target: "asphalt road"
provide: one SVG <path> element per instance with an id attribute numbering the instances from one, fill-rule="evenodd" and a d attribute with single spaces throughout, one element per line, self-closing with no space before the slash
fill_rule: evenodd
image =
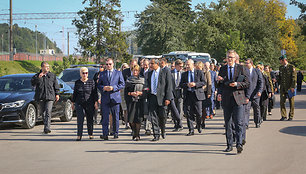
<path id="1" fill-rule="evenodd" d="M 152 136 L 143 136 L 145 130 L 141 129 L 141 141 L 136 142 L 131 140 L 131 130 L 125 130 L 123 125 L 120 126 L 119 139 L 114 140 L 111 136 L 109 141 L 100 141 L 101 125 L 96 125 L 94 131 L 95 139 L 89 140 L 85 133 L 81 142 L 74 141 L 76 137 L 76 117 L 70 122 L 61 122 L 55 118 L 52 123 L 52 133 L 48 135 L 42 135 L 43 125 L 39 125 L 32 129 L 24 129 L 17 126 L 0 125 L 0 173 L 7 174 L 41 173 L 48 174 L 106 173 L 131 173 L 135 174 L 154 173 L 215 173 L 220 174 L 224 173 L 279 174 L 306 174 L 306 87 L 304 83 L 304 90 L 295 97 L 295 116 L 293 121 L 280 121 L 279 95 L 276 95 L 276 105 L 272 112 L 272 116 L 268 116 L 268 120 L 264 122 L 260 128 L 256 128 L 252 120 L 247 133 L 247 142 L 241 155 L 236 155 L 236 149 L 229 153 L 222 152 L 226 147 L 224 132 L 222 110 L 217 110 L 217 116 L 207 122 L 207 128 L 201 133 L 190 137 L 184 135 L 188 132 L 186 123 L 184 119 L 185 130 L 178 132 L 172 132 L 173 125 L 168 119 L 167 128 L 167 138 L 158 142 L 151 142 Z"/>

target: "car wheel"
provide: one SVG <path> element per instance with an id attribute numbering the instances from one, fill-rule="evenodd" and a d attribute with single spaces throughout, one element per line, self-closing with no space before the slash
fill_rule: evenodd
<path id="1" fill-rule="evenodd" d="M 30 103 L 28 106 L 27 110 L 26 111 L 25 117 L 25 121 L 22 126 L 25 128 L 30 129 L 34 127 L 36 123 L 37 115 L 36 109 L 34 105 Z"/>
<path id="2" fill-rule="evenodd" d="M 73 117 L 72 102 L 68 99 L 65 104 L 64 115 L 65 116 L 60 117 L 60 120 L 64 122 L 68 122 L 71 121 L 72 117 Z"/>

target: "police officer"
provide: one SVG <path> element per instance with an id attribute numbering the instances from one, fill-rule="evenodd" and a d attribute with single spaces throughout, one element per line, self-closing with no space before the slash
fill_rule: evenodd
<path id="1" fill-rule="evenodd" d="M 290 98 L 289 98 L 288 94 L 288 90 L 289 90 L 293 93 L 295 90 L 297 78 L 297 74 L 294 66 L 288 63 L 286 56 L 287 55 L 284 55 L 279 58 L 281 66 L 279 68 L 279 79 L 278 79 L 280 86 L 280 98 L 281 120 L 282 121 L 286 119 L 286 110 L 285 106 L 286 98 L 288 98 L 289 99 L 290 109 L 288 121 L 290 121 L 293 119 L 294 113 L 294 96 Z"/>

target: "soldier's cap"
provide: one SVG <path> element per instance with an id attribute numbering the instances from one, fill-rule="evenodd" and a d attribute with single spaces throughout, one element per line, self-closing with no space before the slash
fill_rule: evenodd
<path id="1" fill-rule="evenodd" d="M 264 65 L 263 62 L 259 61 L 261 62 L 257 63 L 263 66 Z"/>
<path id="2" fill-rule="evenodd" d="M 282 60 L 287 59 L 286 55 L 283 55 L 279 57 L 279 60 Z"/>

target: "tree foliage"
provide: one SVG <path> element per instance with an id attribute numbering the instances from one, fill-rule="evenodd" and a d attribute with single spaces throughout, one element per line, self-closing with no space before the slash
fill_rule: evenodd
<path id="1" fill-rule="evenodd" d="M 36 33 L 28 28 L 20 27 L 16 24 L 14 24 L 13 27 L 13 47 L 17 49 L 15 50 L 18 52 L 22 52 L 35 53 L 36 49 Z M 45 48 L 45 38 L 46 40 L 46 44 L 48 49 L 54 49 L 56 53 L 60 53 L 62 52 L 57 46 L 55 42 L 53 42 L 41 32 L 37 31 L 37 51 L 38 51 Z M 9 52 L 8 34 L 9 26 L 8 24 L 2 23 L 4 24 L 0 24 L 0 39 L 1 39 L 0 43 L 1 47 L 0 46 L 1 51 L 5 52 Z M 2 43 L 2 34 L 3 36 L 3 46 Z"/>
<path id="2" fill-rule="evenodd" d="M 190 0 L 151 0 L 152 4 L 147 7 L 143 12 L 136 16 L 138 19 L 136 25 L 138 27 L 137 32 L 137 38 L 138 46 L 142 48 L 142 53 L 147 55 L 149 54 L 156 55 L 166 53 L 173 50 L 186 50 L 187 48 L 185 35 L 192 21 L 193 15 L 190 6 Z"/>
<path id="3" fill-rule="evenodd" d="M 126 37 L 124 33 L 122 32 L 120 27 L 122 22 L 120 9 L 120 0 L 84 0 L 83 3 L 89 2 L 89 6 L 82 10 L 78 12 L 80 19 L 73 20 L 73 24 L 77 27 L 77 33 L 79 36 L 79 44 L 81 47 L 80 52 L 85 56 L 96 56 L 96 62 L 100 62 L 100 59 L 105 56 L 111 57 L 116 59 L 126 52 L 127 47 L 125 39 Z"/>

